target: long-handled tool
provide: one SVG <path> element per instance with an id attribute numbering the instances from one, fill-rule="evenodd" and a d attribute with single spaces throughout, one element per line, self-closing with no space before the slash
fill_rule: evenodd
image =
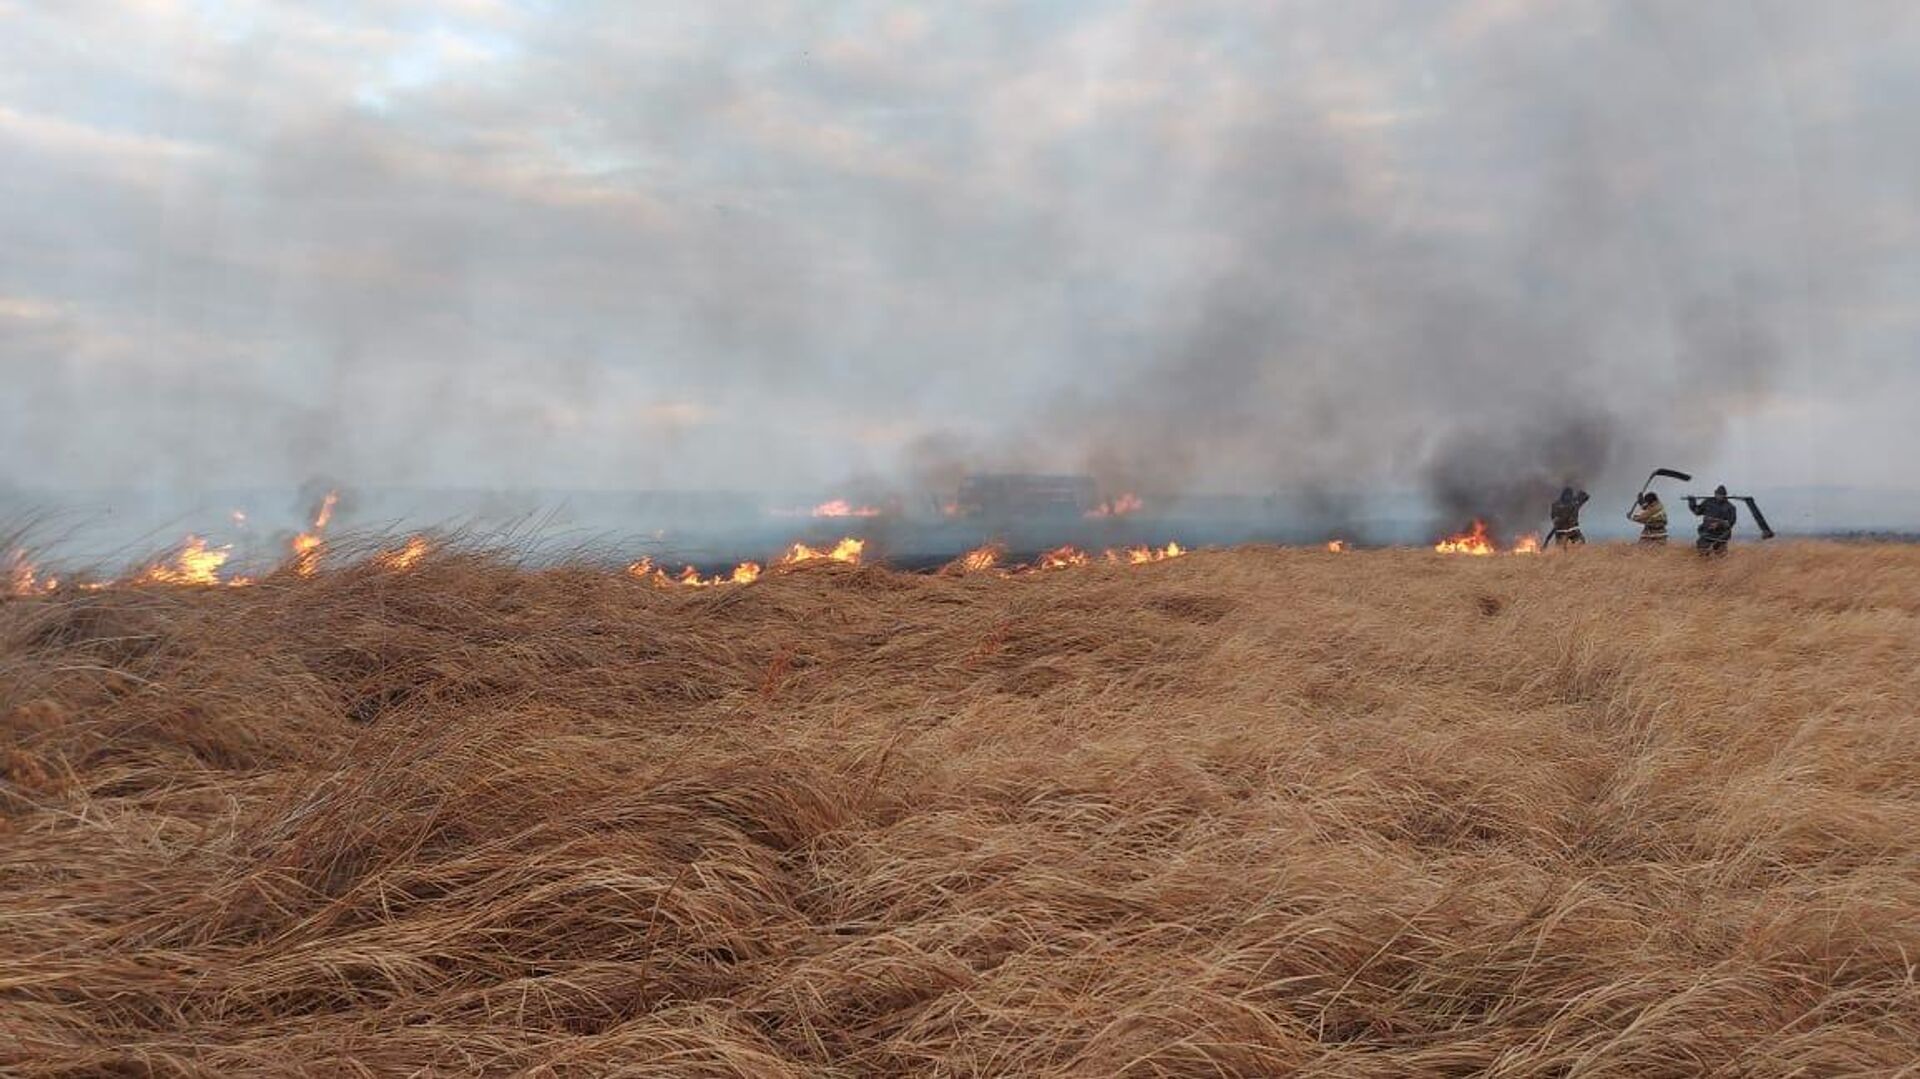
<path id="1" fill-rule="evenodd" d="M 1765 540 L 1775 538 L 1776 534 L 1770 527 L 1753 496 L 1733 495 L 1725 495 L 1729 501 L 1737 501 L 1745 503 L 1761 533 L 1761 539 Z M 1685 497 L 1690 509 L 1698 502 L 1707 500 L 1710 496 L 1697 496 L 1689 495 Z"/>
<path id="2" fill-rule="evenodd" d="M 1761 538 L 1765 540 L 1774 538 L 1775 534 L 1765 519 L 1754 498 L 1747 496 L 1739 496 L 1739 500 L 1746 504 L 1761 532 Z"/>
<path id="3" fill-rule="evenodd" d="M 1676 479 L 1682 482 L 1691 482 L 1693 477 L 1689 474 L 1678 470 L 1663 468 L 1658 468 L 1652 471 L 1644 484 L 1635 497 L 1633 505 L 1629 509 L 1629 520 L 1634 510 L 1638 507 L 1640 499 L 1651 486 L 1655 479 L 1664 477 Z"/>

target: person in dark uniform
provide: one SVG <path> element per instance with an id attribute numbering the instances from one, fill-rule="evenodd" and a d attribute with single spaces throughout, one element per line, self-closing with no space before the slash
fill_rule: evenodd
<path id="1" fill-rule="evenodd" d="M 1641 495 L 1638 505 L 1629 513 L 1629 520 L 1642 526 L 1640 544 L 1664 546 L 1668 540 L 1669 519 L 1666 509 L 1655 492 L 1647 491 Z"/>
<path id="2" fill-rule="evenodd" d="M 1713 496 L 1704 500 L 1690 495 L 1687 500 L 1690 511 L 1700 518 L 1696 548 L 1702 556 L 1725 555 L 1738 518 L 1737 509 L 1727 495 L 1725 485 L 1716 486 Z"/>
<path id="3" fill-rule="evenodd" d="M 1580 528 L 1579 517 L 1581 508 L 1590 498 L 1585 491 L 1576 492 L 1571 486 L 1564 488 L 1550 509 L 1554 538 L 1563 544 L 1585 544 L 1584 535 Z"/>

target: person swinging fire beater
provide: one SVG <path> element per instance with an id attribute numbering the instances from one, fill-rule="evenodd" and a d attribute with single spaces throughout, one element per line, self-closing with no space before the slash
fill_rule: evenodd
<path id="1" fill-rule="evenodd" d="M 1644 545 L 1663 546 L 1667 544 L 1669 520 L 1665 507 L 1655 492 L 1647 491 L 1641 495 L 1638 504 L 1629 514 L 1629 520 L 1642 526 L 1639 542 Z"/>
<path id="2" fill-rule="evenodd" d="M 1702 499 L 1689 496 L 1688 503 L 1690 511 L 1701 518 L 1695 548 L 1702 556 L 1725 555 L 1738 518 L 1737 510 L 1727 495 L 1726 486 L 1716 486 L 1712 498 Z"/>
<path id="3" fill-rule="evenodd" d="M 1586 491 L 1577 492 L 1569 486 L 1564 488 L 1549 510 L 1553 529 L 1552 538 L 1562 544 L 1584 545 L 1585 539 L 1579 523 L 1580 510 L 1590 498 Z"/>

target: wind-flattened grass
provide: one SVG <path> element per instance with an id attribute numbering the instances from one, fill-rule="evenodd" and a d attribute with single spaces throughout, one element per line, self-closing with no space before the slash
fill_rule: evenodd
<path id="1" fill-rule="evenodd" d="M 124 588 L 0 602 L 0 1073 L 25 1076 L 109 1074 L 972 1075 L 1465 1075 L 1920 1074 L 1920 548 L 1779 544 L 1704 563 L 1687 552 L 1598 547 L 1535 558 L 1251 550 L 1021 576 L 908 576 L 873 567 L 810 567 L 739 588 L 669 591 L 587 565 L 546 570 L 444 547 L 404 574 L 369 563 L 237 589 Z"/>

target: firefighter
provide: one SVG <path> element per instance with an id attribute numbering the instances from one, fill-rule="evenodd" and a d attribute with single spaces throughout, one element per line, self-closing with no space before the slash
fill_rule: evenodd
<path id="1" fill-rule="evenodd" d="M 1571 486 L 1564 488 L 1549 510 L 1553 528 L 1553 537 L 1563 544 L 1584 544 L 1585 540 L 1579 524 L 1579 514 L 1582 507 L 1590 498 L 1585 491 L 1576 492 Z"/>
<path id="2" fill-rule="evenodd" d="M 1665 546 L 1668 540 L 1668 514 L 1656 492 L 1648 491 L 1641 495 L 1638 505 L 1629 515 L 1630 520 L 1643 526 L 1639 542 L 1644 545 Z"/>
<path id="3" fill-rule="evenodd" d="M 1716 487 L 1712 497 L 1705 499 L 1688 496 L 1689 510 L 1700 518 L 1696 548 L 1702 556 L 1725 555 L 1738 518 L 1737 510 L 1727 495 L 1727 489 L 1722 485 Z"/>

